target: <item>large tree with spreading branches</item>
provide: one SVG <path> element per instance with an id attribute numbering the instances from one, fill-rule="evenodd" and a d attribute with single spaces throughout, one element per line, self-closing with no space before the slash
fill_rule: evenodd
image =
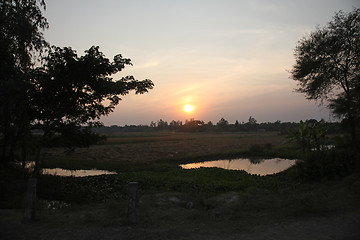
<path id="1" fill-rule="evenodd" d="M 112 112 L 123 96 L 134 90 L 136 94 L 142 94 L 153 88 L 153 83 L 150 79 L 137 80 L 132 76 L 127 76 L 114 80 L 112 76 L 124 69 L 126 65 L 131 65 L 131 60 L 119 54 L 110 61 L 95 45 L 87 50 L 83 56 L 78 56 L 75 50 L 70 47 L 60 48 L 55 46 L 51 47 L 43 38 L 42 31 L 48 28 L 48 24 L 42 12 L 45 8 L 45 2 L 41 0 L 0 0 L 0 113 L 0 144 L 1 148 L 0 159 L 0 165 L 4 166 L 8 162 L 14 160 L 15 150 L 20 147 L 18 143 L 22 142 L 23 153 L 26 153 L 26 144 L 31 136 L 31 129 L 42 129 L 42 134 L 33 139 L 38 140 L 36 159 L 36 165 L 38 170 L 41 146 L 57 133 L 64 138 L 76 140 L 73 144 L 79 144 L 79 138 L 73 136 L 82 136 L 91 137 L 90 126 L 101 125 L 99 118 Z"/>
<path id="2" fill-rule="evenodd" d="M 300 40 L 295 49 L 295 56 L 296 62 L 291 72 L 291 76 L 298 84 L 297 91 L 304 94 L 308 100 L 319 100 L 321 104 L 326 104 L 334 114 L 348 123 L 352 140 L 352 146 L 357 168 L 360 172 L 359 143 L 360 99 L 360 9 L 355 9 L 351 12 L 347 13 L 340 11 L 336 13 L 332 20 L 326 26 L 318 28 Z"/>
<path id="3" fill-rule="evenodd" d="M 39 163 L 39 156 L 41 147 L 43 142 L 47 141 L 56 133 L 60 133 L 62 137 L 70 138 L 77 133 L 81 135 L 85 133 L 89 133 L 87 127 L 98 126 L 102 124 L 99 120 L 101 116 L 107 115 L 113 111 L 115 107 L 121 100 L 120 96 L 126 95 L 131 91 L 135 91 L 136 94 L 142 94 L 153 88 L 153 82 L 148 79 L 139 81 L 132 76 L 123 77 L 115 81 L 111 76 L 124 69 L 126 65 L 131 65 L 131 60 L 123 57 L 119 54 L 114 57 L 112 61 L 105 57 L 98 47 L 93 46 L 85 52 L 85 56 L 78 56 L 76 52 L 68 47 L 64 48 L 54 47 L 50 50 L 48 55 L 44 58 L 45 66 L 34 69 L 30 93 L 30 115 L 32 120 L 31 124 L 38 129 L 42 129 L 43 134 L 38 146 L 38 150 L 35 162 Z M 84 134 L 87 138 L 92 136 Z"/>

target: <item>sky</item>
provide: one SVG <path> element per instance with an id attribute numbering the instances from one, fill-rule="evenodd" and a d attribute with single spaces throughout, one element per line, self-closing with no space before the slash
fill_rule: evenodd
<path id="1" fill-rule="evenodd" d="M 101 0 L 46 0 L 47 9 L 44 14 L 51 26 L 44 33 L 45 39 L 52 45 L 63 47 L 72 47 L 79 55 L 83 55 L 85 50 L 95 45 L 111 60 L 118 54 L 131 59 L 133 66 L 128 66 L 122 71 L 113 76 L 114 81 L 124 76 L 133 75 L 137 80 L 151 79 L 155 85 L 153 89 L 143 95 L 130 94 L 123 97 L 121 102 L 109 116 L 100 119 L 106 125 L 148 125 L 161 119 L 165 121 L 195 119 L 216 123 L 223 117 L 231 123 L 237 121 L 246 123 L 251 115 L 259 122 L 289 121 L 294 122 L 309 119 L 324 119 L 328 121 L 334 120 L 325 106 L 319 106 L 315 101 L 309 101 L 302 95 L 294 91 L 297 83 L 290 78 L 290 72 L 295 62 L 294 49 L 298 41 L 319 26 L 325 26 L 338 10 L 349 12 L 355 7 L 360 7 L 360 0 L 180 0 Z M 186 112 L 182 109 L 188 104 L 194 107 L 194 111 Z"/>

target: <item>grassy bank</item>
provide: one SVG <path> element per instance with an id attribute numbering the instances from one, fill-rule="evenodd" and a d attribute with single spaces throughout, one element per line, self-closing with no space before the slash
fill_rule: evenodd
<path id="1" fill-rule="evenodd" d="M 316 218 L 317 224 L 325 219 L 331 219 L 330 228 L 335 230 L 339 222 L 346 220 L 335 217 L 345 213 L 349 221 L 360 215 L 360 178 L 356 175 L 345 176 L 334 180 L 324 179 L 311 180 L 299 177 L 298 168 L 294 167 L 280 174 L 269 176 L 250 175 L 243 171 L 232 171 L 214 168 L 207 169 L 203 168 L 187 170 L 181 169 L 178 165 L 185 162 L 240 157 L 280 157 L 297 158 L 300 153 L 297 147 L 288 143 L 286 137 L 275 133 L 248 134 L 232 133 L 199 133 L 193 134 L 161 133 L 147 135 L 137 133 L 109 137 L 107 142 L 85 149 L 77 149 L 71 153 L 65 153 L 63 149 L 52 148 L 44 150 L 43 167 L 59 167 L 71 169 L 88 169 L 93 168 L 117 171 L 117 174 L 78 178 L 42 175 L 38 180 L 37 229 L 33 230 L 24 225 L 19 226 L 19 232 L 30 234 L 30 239 L 35 238 L 41 229 L 47 237 L 46 232 L 61 232 L 60 236 L 67 237 L 65 228 L 72 233 L 71 237 L 81 229 L 86 229 L 82 239 L 99 233 L 92 232 L 97 229 L 110 238 L 114 235 L 113 228 L 120 229 L 125 239 L 140 239 L 146 235 L 150 239 L 187 239 L 197 233 L 198 240 L 210 235 L 220 235 L 219 239 L 229 238 L 229 233 L 242 235 L 256 232 L 259 225 L 263 228 L 270 225 L 276 228 L 285 224 L 302 221 L 310 227 L 315 224 L 312 219 Z M 10 229 L 21 217 L 20 213 L 24 206 L 27 175 L 14 169 L 10 171 L 1 170 L 1 209 L 15 209 L 4 211 L 1 230 L 13 238 L 14 234 Z M 128 183 L 134 181 L 139 183 L 141 225 L 133 231 L 126 230 L 127 189 Z M 346 227 L 356 223 L 352 221 Z"/>
<path id="2" fill-rule="evenodd" d="M 2 239 L 74 239 L 97 239 L 101 238 L 112 239 L 154 239 L 263 239 L 271 236 L 277 239 L 357 239 L 359 232 L 356 227 L 359 223 L 360 178 L 355 175 L 335 181 L 309 182 L 305 183 L 285 180 L 280 177 L 266 177 L 252 176 L 240 171 L 229 171 L 218 169 L 203 169 L 191 170 L 167 169 L 167 171 L 151 172 L 141 171 L 114 175 L 80 178 L 43 176 L 39 179 L 36 221 L 30 225 L 22 223 L 23 204 L 24 194 L 16 195 L 25 191 L 25 184 L 13 175 L 8 175 L 8 181 L 18 181 L 16 188 L 10 187 L 6 192 L 14 195 L 5 203 L 2 197 L 1 208 L 0 230 Z M 128 227 L 127 222 L 127 182 L 135 180 L 139 182 L 140 192 L 140 222 L 138 226 Z"/>

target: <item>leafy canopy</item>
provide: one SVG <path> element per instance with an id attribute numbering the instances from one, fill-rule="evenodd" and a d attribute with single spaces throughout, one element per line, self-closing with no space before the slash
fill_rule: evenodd
<path id="1" fill-rule="evenodd" d="M 26 143 L 30 135 L 31 127 L 40 128 L 45 132 L 39 142 L 36 159 L 38 163 L 42 142 L 46 142 L 55 132 L 59 132 L 71 142 L 80 142 L 78 137 L 88 138 L 92 134 L 88 127 L 95 124 L 100 125 L 99 120 L 101 116 L 109 114 L 120 101 L 122 96 L 134 91 L 138 94 L 142 94 L 153 88 L 152 80 L 147 79 L 139 81 L 132 76 L 126 76 L 114 82 L 112 76 L 122 70 L 127 65 L 131 65 L 131 60 L 116 54 L 112 62 L 96 47 L 92 47 L 86 51 L 84 56 L 78 56 L 76 52 L 69 47 L 65 48 L 52 47 L 45 41 L 42 31 L 48 29 L 48 23 L 42 12 L 46 8 L 44 0 L 0 0 L 0 138 L 0 163 L 12 161 L 19 142 L 22 141 L 23 155 L 23 161 L 26 156 Z"/>
<path id="2" fill-rule="evenodd" d="M 313 32 L 299 41 L 295 49 L 295 56 L 296 62 L 291 72 L 291 77 L 298 82 L 297 92 L 304 93 L 307 99 L 321 100 L 321 102 L 328 101 L 330 109 L 339 116 L 352 117 L 359 116 L 360 70 L 360 9 L 355 9 L 349 13 L 344 13 L 340 11 L 336 13 L 332 21 L 322 28 L 319 27 Z"/>
<path id="3" fill-rule="evenodd" d="M 58 127 L 69 124 L 82 125 L 87 124 L 98 123 L 98 119 L 102 116 L 111 113 L 121 99 L 119 96 L 128 94 L 132 89 L 137 94 L 142 94 L 153 88 L 153 84 L 151 80 L 147 79 L 140 81 L 136 80 L 133 76 L 127 76 L 113 82 L 112 75 L 124 69 L 125 65 L 131 65 L 131 60 L 127 58 L 123 58 L 120 54 L 115 56 L 112 62 L 100 51 L 98 47 L 93 46 L 89 50 L 85 51 L 85 55 L 79 57 L 75 51 L 70 48 L 65 48 L 53 47 L 51 51 L 45 59 L 45 66 L 37 69 L 34 73 L 33 86 L 33 118 L 36 123 L 55 130 Z"/>
<path id="4" fill-rule="evenodd" d="M 343 118 L 344 122 L 348 124 L 352 140 L 352 146 L 357 172 L 360 173 L 359 133 L 358 131 L 360 119 L 360 9 L 358 8 L 349 13 L 344 13 L 340 11 L 336 13 L 332 21 L 328 23 L 325 27 L 319 28 L 299 41 L 295 49 L 295 56 L 296 62 L 291 72 L 293 79 L 298 82 L 297 92 L 304 93 L 308 99 L 320 100 L 329 102 L 328 106 L 336 116 Z"/>
<path id="5" fill-rule="evenodd" d="M 28 130 L 29 122 L 28 109 L 29 111 L 29 103 L 28 94 L 31 86 L 30 79 L 30 74 L 33 69 L 36 62 L 49 44 L 44 40 L 42 31 L 48 28 L 48 23 L 42 14 L 42 10 L 46 8 L 43 0 L 0 0 L 0 100 L 0 144 L 1 148 L 0 159 L 1 163 L 13 160 L 16 144 L 21 138 L 23 139 Z"/>

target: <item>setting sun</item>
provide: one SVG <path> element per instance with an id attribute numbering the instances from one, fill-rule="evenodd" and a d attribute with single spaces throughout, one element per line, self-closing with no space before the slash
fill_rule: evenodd
<path id="1" fill-rule="evenodd" d="M 189 112 L 188 113 L 193 111 L 194 109 L 195 108 L 191 105 L 185 105 L 183 109 L 184 109 L 185 112 Z"/>

